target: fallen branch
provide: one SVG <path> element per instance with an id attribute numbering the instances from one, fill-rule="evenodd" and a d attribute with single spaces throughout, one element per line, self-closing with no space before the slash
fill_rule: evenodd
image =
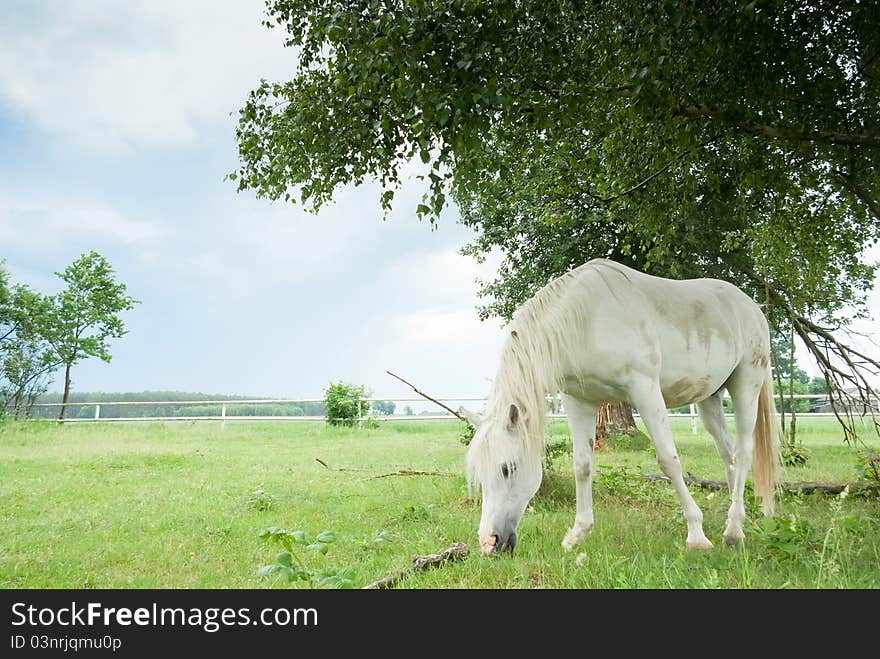
<path id="1" fill-rule="evenodd" d="M 316 457 L 315 460 L 317 462 L 327 469 L 332 471 L 347 472 L 363 472 L 368 471 L 367 469 L 357 468 L 344 468 L 331 467 L 328 463 L 321 459 Z"/>
<path id="2" fill-rule="evenodd" d="M 396 476 L 440 476 L 449 477 L 458 476 L 458 474 L 448 472 L 415 470 L 409 469 L 401 469 L 394 472 L 384 473 L 369 477 L 367 480 L 377 479 Z"/>
<path id="3" fill-rule="evenodd" d="M 439 554 L 423 555 L 418 555 L 413 558 L 412 564 L 409 568 L 390 575 L 363 587 L 363 589 L 387 589 L 395 586 L 406 577 L 419 571 L 434 567 L 438 567 L 446 563 L 466 559 L 468 555 L 468 549 L 465 544 L 459 542 L 454 544 Z"/>
<path id="4" fill-rule="evenodd" d="M 806 493 L 819 492 L 830 494 L 839 494 L 849 487 L 849 490 L 866 489 L 880 489 L 880 484 L 864 481 L 843 483 L 819 482 L 794 482 L 777 484 L 779 490 Z M 721 481 L 701 479 L 688 472 L 684 479 L 685 483 L 705 489 L 717 491 L 729 489 L 727 483 Z M 646 474 L 637 476 L 643 480 L 669 482 L 669 478 L 662 474 Z"/>
<path id="5" fill-rule="evenodd" d="M 395 476 L 443 476 L 447 477 L 458 476 L 458 474 L 449 472 L 431 471 L 408 469 L 400 469 L 393 472 L 379 474 L 368 477 L 367 480 L 370 480 Z M 369 471 L 368 469 L 358 468 L 332 467 L 325 461 L 316 457 L 315 460 L 328 470 L 342 472 L 359 472 L 361 473 Z"/>
<path id="6" fill-rule="evenodd" d="M 456 411 L 430 396 L 426 394 L 409 382 L 401 377 L 391 372 L 386 370 L 386 373 L 399 380 L 411 388 L 412 388 L 414 392 L 448 411 L 461 420 L 467 423 L 470 423 L 463 416 Z"/>

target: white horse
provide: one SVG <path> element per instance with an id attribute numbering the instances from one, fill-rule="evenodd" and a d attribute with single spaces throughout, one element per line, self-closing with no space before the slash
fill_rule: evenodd
<path id="1" fill-rule="evenodd" d="M 555 279 L 519 308 L 510 324 L 484 418 L 463 410 L 477 429 L 466 456 L 469 479 L 482 486 L 482 515 L 479 529 L 480 547 L 485 554 L 515 547 L 519 521 L 541 482 L 546 394 L 561 391 L 573 438 L 576 509 L 575 522 L 561 542 L 566 551 L 581 543 L 594 524 L 592 500 L 593 455 L 597 410 L 604 401 L 626 401 L 637 408 L 653 442 L 659 464 L 679 496 L 687 525 L 686 548 L 710 549 L 712 544 L 703 532 L 702 513 L 685 485 L 666 410 L 696 402 L 704 425 L 713 437 L 726 469 L 731 501 L 723 537 L 732 546 L 743 538 L 745 480 L 752 464 L 755 494 L 762 499 L 764 514 L 772 515 L 779 456 L 769 359 L 769 327 L 759 306 L 735 286 L 715 279 L 671 280 L 647 275 L 609 260 L 596 259 Z M 723 413 L 721 395 L 726 388 L 735 407 L 736 441 L 730 437 Z"/>

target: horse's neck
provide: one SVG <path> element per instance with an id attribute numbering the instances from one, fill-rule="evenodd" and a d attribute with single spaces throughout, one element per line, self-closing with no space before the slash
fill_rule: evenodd
<path id="1" fill-rule="evenodd" d="M 542 424 L 546 415 L 545 404 L 546 394 L 555 387 L 536 361 L 535 356 L 514 343 L 517 339 L 511 338 L 503 350 L 488 404 L 489 410 L 495 410 L 499 413 L 507 413 L 511 404 L 516 404 L 522 414 L 536 425 Z"/>

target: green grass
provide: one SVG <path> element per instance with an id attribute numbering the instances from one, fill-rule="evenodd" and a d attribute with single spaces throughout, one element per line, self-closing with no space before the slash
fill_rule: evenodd
<path id="1" fill-rule="evenodd" d="M 106 425 L 0 424 L 0 586 L 7 588 L 143 588 L 284 587 L 254 574 L 280 551 L 257 538 L 260 530 L 272 526 L 304 530 L 312 536 L 327 528 L 339 536 L 325 557 L 308 551 L 306 558 L 314 569 L 351 567 L 358 586 L 407 566 L 415 554 L 435 553 L 459 540 L 474 548 L 480 504 L 471 502 L 462 475 L 464 448 L 457 440 L 459 424 L 402 422 L 372 430 L 332 429 L 320 424 L 243 424 L 187 423 Z M 739 550 L 722 547 L 721 536 L 728 503 L 725 494 L 692 490 L 705 515 L 705 530 L 717 548 L 707 553 L 684 550 L 685 526 L 671 486 L 634 479 L 632 472 L 659 472 L 652 450 L 622 451 L 612 444 L 598 454 L 595 494 L 596 527 L 581 549 L 566 554 L 559 543 L 574 514 L 574 485 L 567 455 L 558 457 L 520 525 L 520 544 L 513 556 L 480 557 L 410 577 L 400 585 L 413 588 L 675 588 L 880 587 L 880 513 L 876 498 L 785 495 L 775 521 L 763 522 L 750 499 L 747 541 Z M 813 456 L 806 466 L 785 469 L 784 481 L 857 479 L 857 460 L 832 419 L 799 420 L 799 432 Z M 687 420 L 673 420 L 677 444 L 685 469 L 703 478 L 723 479 L 723 471 L 711 440 L 703 431 L 693 437 Z M 403 468 L 453 472 L 454 476 L 369 477 Z M 562 437 L 568 433 L 566 423 L 553 423 L 549 433 Z M 319 465 L 317 457 L 331 465 L 365 471 L 331 471 Z M 381 531 L 390 542 L 374 542 Z"/>

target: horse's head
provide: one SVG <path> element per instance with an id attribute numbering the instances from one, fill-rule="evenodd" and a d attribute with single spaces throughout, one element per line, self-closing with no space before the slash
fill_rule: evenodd
<path id="1" fill-rule="evenodd" d="M 484 554 L 496 553 L 506 549 L 512 551 L 516 544 L 518 524 L 529 502 L 540 486 L 542 475 L 541 457 L 530 450 L 520 412 L 516 405 L 511 404 L 504 413 L 483 418 L 463 410 L 464 415 L 474 425 L 476 432 L 470 444 L 467 457 L 467 469 L 470 482 L 480 484 L 482 491 L 482 514 L 479 529 L 480 548 Z"/>

